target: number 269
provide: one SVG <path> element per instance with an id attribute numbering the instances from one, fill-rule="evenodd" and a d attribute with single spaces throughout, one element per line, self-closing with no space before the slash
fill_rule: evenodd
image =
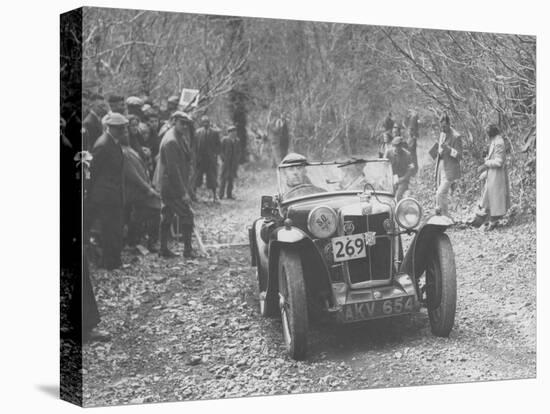
<path id="1" fill-rule="evenodd" d="M 355 238 L 347 241 L 346 243 L 339 241 L 336 242 L 337 251 L 335 257 L 342 258 L 346 256 L 352 256 L 361 254 L 365 247 L 364 240 L 359 238 Z"/>

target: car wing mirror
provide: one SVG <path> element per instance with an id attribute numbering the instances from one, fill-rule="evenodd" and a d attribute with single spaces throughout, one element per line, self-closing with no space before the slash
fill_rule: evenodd
<path id="1" fill-rule="evenodd" d="M 277 206 L 274 197 L 270 196 L 262 196 L 261 199 L 261 217 L 267 218 L 268 217 L 272 217 L 277 215 Z"/>

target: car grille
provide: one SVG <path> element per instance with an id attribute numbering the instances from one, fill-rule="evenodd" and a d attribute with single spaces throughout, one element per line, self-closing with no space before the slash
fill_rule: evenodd
<path id="1" fill-rule="evenodd" d="M 377 280 L 386 280 L 390 278 L 391 274 L 391 240 L 386 231 L 383 224 L 385 219 L 389 219 L 389 212 L 364 216 L 344 216 L 344 221 L 353 223 L 354 229 L 352 235 L 369 231 L 376 233 L 376 245 L 367 247 L 367 257 L 348 261 L 347 263 L 350 279 L 352 283 L 356 283 Z"/>

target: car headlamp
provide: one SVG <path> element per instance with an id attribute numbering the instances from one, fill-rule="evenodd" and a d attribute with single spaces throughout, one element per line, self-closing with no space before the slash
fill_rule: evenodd
<path id="1" fill-rule="evenodd" d="M 327 206 L 318 206 L 310 211 L 307 222 L 308 230 L 317 238 L 327 238 L 333 235 L 337 228 L 337 214 L 333 209 Z"/>
<path id="2" fill-rule="evenodd" d="M 411 198 L 405 198 L 398 202 L 395 212 L 396 222 L 402 227 L 406 229 L 411 229 L 415 227 L 419 224 L 421 217 L 422 213 L 421 208 L 418 202 Z"/>

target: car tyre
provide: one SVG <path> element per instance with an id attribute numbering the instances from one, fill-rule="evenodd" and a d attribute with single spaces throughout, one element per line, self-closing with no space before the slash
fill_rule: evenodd
<path id="1" fill-rule="evenodd" d="M 283 335 L 288 354 L 295 360 L 301 360 L 305 359 L 307 351 L 308 321 L 308 314 L 306 290 L 302 264 L 299 254 L 293 251 L 286 249 L 282 249 L 280 253 L 278 267 L 279 297 L 279 307 L 282 321 Z"/>
<path id="2" fill-rule="evenodd" d="M 453 249 L 449 238 L 446 234 L 442 233 L 435 236 L 433 253 L 428 263 L 426 271 L 426 290 L 428 314 L 432 333 L 436 336 L 443 337 L 447 337 L 453 328 L 456 309 L 457 288 L 456 281 L 456 269 Z"/>

